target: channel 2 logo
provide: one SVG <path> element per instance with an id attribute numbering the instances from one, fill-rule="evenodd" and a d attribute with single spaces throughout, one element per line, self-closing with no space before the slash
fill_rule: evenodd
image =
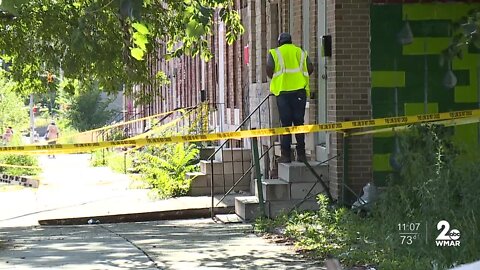
<path id="1" fill-rule="evenodd" d="M 436 246 L 439 247 L 448 247 L 453 246 L 457 247 L 460 246 L 460 231 L 457 229 L 451 229 L 450 231 L 450 224 L 448 221 L 442 220 L 437 223 L 437 230 L 440 231 L 440 232 L 436 239 Z"/>

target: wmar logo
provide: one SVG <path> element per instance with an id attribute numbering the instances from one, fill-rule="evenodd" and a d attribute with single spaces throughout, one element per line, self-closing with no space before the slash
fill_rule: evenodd
<path id="1" fill-rule="evenodd" d="M 450 224 L 448 221 L 442 220 L 437 223 L 437 230 L 441 231 L 437 237 L 436 240 L 436 245 L 437 247 L 450 246 L 460 246 L 460 231 L 456 229 L 454 229 L 450 230 Z"/>

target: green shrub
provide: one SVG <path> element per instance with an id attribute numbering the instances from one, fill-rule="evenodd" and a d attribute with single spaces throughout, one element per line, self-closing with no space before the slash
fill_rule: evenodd
<path id="1" fill-rule="evenodd" d="M 111 152 L 106 150 L 107 149 L 101 149 L 103 150 L 99 150 L 93 151 L 91 157 L 90 162 L 91 166 L 96 167 L 107 166 L 108 162 L 108 159 L 111 154 Z"/>
<path id="2" fill-rule="evenodd" d="M 5 164 L 17 165 L 26 166 L 31 166 L 38 167 L 38 159 L 36 156 L 26 155 L 0 155 L 0 163 Z M 20 176 L 37 175 L 41 172 L 40 168 L 29 168 L 7 167 L 0 167 L 0 173 L 16 176 Z"/>
<path id="3" fill-rule="evenodd" d="M 198 170 L 198 157 L 199 151 L 194 144 L 188 144 L 178 143 L 176 144 L 167 144 L 156 147 L 148 147 L 142 152 L 138 152 L 136 159 L 137 159 L 135 167 L 143 177 L 144 181 L 146 181 L 156 194 L 160 198 L 176 197 L 186 195 L 190 188 L 190 179 L 186 179 L 186 173 Z"/>
<path id="4" fill-rule="evenodd" d="M 418 125 L 401 136 L 398 160 L 401 170 L 391 177 L 388 186 L 374 205 L 372 214 L 364 218 L 345 208 L 336 208 L 327 204 L 325 196 L 319 195 L 319 210 L 314 212 L 294 213 L 288 217 L 280 217 L 286 236 L 294 239 L 297 246 L 323 260 L 328 254 L 337 257 L 346 265 L 376 265 L 380 269 L 446 269 L 452 266 L 477 260 L 480 249 L 478 243 L 480 227 L 480 199 L 477 193 L 480 188 L 478 178 L 480 174 L 480 156 L 478 147 L 460 148 L 453 143 L 451 128 L 445 128 L 440 126 Z M 435 247 L 435 240 L 438 235 L 437 224 L 441 220 L 449 221 L 453 229 L 458 229 L 461 234 L 461 247 Z M 411 244 L 402 240 L 398 224 L 420 223 L 418 234 Z M 279 226 L 277 221 L 267 221 L 261 219 L 256 222 L 256 230 L 269 231 L 274 226 Z"/>
<path id="5" fill-rule="evenodd" d="M 389 248 L 394 249 L 396 256 L 412 258 L 419 261 L 430 261 L 429 266 L 436 265 L 441 269 L 460 263 L 469 262 L 479 258 L 480 248 L 478 242 L 480 223 L 480 199 L 477 193 L 480 188 L 480 182 L 477 178 L 480 174 L 478 146 L 470 146 L 466 150 L 455 145 L 452 137 L 453 129 L 435 125 L 418 125 L 402 137 L 399 159 L 401 166 L 400 172 L 390 180 L 388 188 L 375 206 L 376 215 L 375 222 L 381 224 L 379 232 L 385 235 L 399 235 L 398 224 L 416 222 L 421 224 L 421 240 L 413 248 L 398 241 L 389 241 Z M 435 240 L 439 233 L 436 227 L 440 220 L 448 220 L 453 228 L 461 231 L 461 247 L 435 247 Z"/>
<path id="6" fill-rule="evenodd" d="M 132 163 L 132 158 L 130 154 L 127 154 L 126 159 L 125 158 L 124 152 L 117 152 L 105 149 L 106 150 L 98 150 L 93 152 L 91 158 L 90 162 L 91 166 L 98 167 L 103 166 L 107 166 L 116 172 L 120 173 L 124 173 L 126 169 L 131 168 L 133 164 Z"/>

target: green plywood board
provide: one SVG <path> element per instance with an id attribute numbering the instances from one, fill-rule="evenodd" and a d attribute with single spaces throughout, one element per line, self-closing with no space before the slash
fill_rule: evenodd
<path id="1" fill-rule="evenodd" d="M 439 66 L 440 54 L 450 43 L 451 23 L 466 15 L 472 8 L 480 8 L 480 4 L 452 3 L 433 3 L 429 4 L 396 4 L 372 5 L 371 12 L 371 54 L 372 90 L 371 101 L 373 118 L 394 116 L 394 88 L 398 88 L 398 103 L 399 115 L 412 115 L 424 113 L 425 59 L 428 64 L 428 80 L 426 84 L 428 88 L 428 113 L 470 109 L 478 108 L 477 85 L 479 81 L 477 70 L 480 65 L 480 50 L 473 48 L 465 48 L 462 59 L 455 58 L 452 63 L 452 69 L 457 78 L 456 88 L 448 88 L 444 86 L 443 81 L 447 72 L 447 65 Z M 373 135 L 374 167 L 374 181 L 383 182 L 390 173 L 389 156 L 393 149 L 393 132 Z M 476 143 L 478 131 L 475 127 L 454 127 L 456 139 L 470 144 Z M 408 20 L 414 39 L 414 43 L 404 46 L 399 44 L 397 36 Z M 404 86 L 398 87 L 399 82 L 398 77 L 388 78 L 388 76 L 399 76 L 390 74 L 374 73 L 379 72 L 396 72 L 400 71 L 404 73 Z"/>
<path id="2" fill-rule="evenodd" d="M 458 69 L 460 70 L 453 70 L 453 72 L 455 75 L 457 79 L 457 86 L 466 86 L 470 85 L 470 71 L 466 69 L 462 70 Z"/>
<path id="3" fill-rule="evenodd" d="M 424 103 L 406 103 L 404 104 L 405 110 L 405 115 L 409 116 L 410 115 L 424 114 Z M 438 111 L 438 103 L 428 103 L 427 105 L 428 113 L 437 113 Z"/>
<path id="4" fill-rule="evenodd" d="M 477 102 L 478 100 L 478 93 L 477 86 L 475 85 L 471 85 L 467 86 L 459 86 L 455 87 L 454 94 L 454 101 L 457 103 L 470 103 Z"/>
<path id="5" fill-rule="evenodd" d="M 469 53 L 465 50 L 463 50 L 463 55 L 462 59 L 460 59 L 456 57 L 452 62 L 452 68 L 453 70 L 462 69 L 467 69 L 474 68 L 478 66 L 480 66 L 480 55 L 476 54 Z"/>
<path id="6" fill-rule="evenodd" d="M 389 160 L 390 156 L 390 154 L 374 154 L 373 157 L 373 167 L 374 171 L 392 171 Z"/>
<path id="7" fill-rule="evenodd" d="M 425 21 L 409 21 L 408 23 L 410 26 L 413 36 L 414 37 L 447 37 L 451 36 L 450 32 L 451 26 L 451 20 L 433 20 Z"/>
<path id="8" fill-rule="evenodd" d="M 403 19 L 414 20 L 457 20 L 461 18 L 467 14 L 470 10 L 480 6 L 474 4 L 456 3 L 458 4 L 453 3 L 449 4 L 407 4 L 403 5 Z"/>
<path id="9" fill-rule="evenodd" d="M 405 72 L 401 71 L 373 71 L 371 72 L 372 80 L 372 87 L 404 87 L 405 85 Z"/>
<path id="10" fill-rule="evenodd" d="M 388 185 L 389 181 L 392 177 L 392 173 L 390 172 L 378 172 L 374 171 L 373 176 L 374 180 L 374 184 L 378 187 L 384 187 Z"/>
<path id="11" fill-rule="evenodd" d="M 370 48 L 372 52 L 371 57 L 371 70 L 394 70 L 394 57 L 400 58 L 402 53 L 402 48 L 397 38 L 397 33 L 402 29 L 403 25 L 401 20 L 402 16 L 402 9 L 401 5 L 382 5 L 384 6 L 371 5 L 371 39 Z"/>
<path id="12" fill-rule="evenodd" d="M 467 125 L 463 125 L 455 126 L 454 129 L 455 134 L 454 139 L 460 146 L 469 147 L 475 146 L 478 145 L 478 124 L 469 124 Z"/>
<path id="13" fill-rule="evenodd" d="M 384 138 L 380 137 L 374 137 L 373 140 L 373 153 L 376 154 L 387 154 L 391 152 L 394 147 L 394 141 L 393 137 Z"/>
<path id="14" fill-rule="evenodd" d="M 392 131 L 386 131 L 388 132 L 375 133 L 373 136 L 377 138 L 391 138 L 394 134 L 394 132 Z"/>
<path id="15" fill-rule="evenodd" d="M 451 38 L 447 37 L 415 37 L 412 43 L 407 45 L 403 45 L 403 55 L 423 55 L 428 54 L 433 55 L 440 54 L 444 49 L 448 47 L 451 42 Z"/>

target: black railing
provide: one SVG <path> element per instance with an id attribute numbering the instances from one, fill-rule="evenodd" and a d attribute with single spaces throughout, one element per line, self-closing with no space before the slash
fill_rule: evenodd
<path id="1" fill-rule="evenodd" d="M 206 161 L 210 161 L 211 175 L 210 183 L 211 189 L 211 217 L 214 218 L 215 214 L 215 207 L 219 205 L 246 177 L 250 175 L 254 167 L 254 163 L 250 152 L 250 160 L 247 161 L 244 151 L 245 143 L 243 140 L 227 139 L 220 144 L 214 152 Z M 270 99 L 273 95 L 269 94 L 249 113 L 234 131 L 257 128 L 268 128 L 272 127 Z M 232 185 L 227 191 L 226 176 L 226 159 L 224 150 L 230 148 L 230 154 L 231 172 L 227 173 L 232 175 Z M 215 178 L 220 175 L 223 179 L 223 195 L 215 205 L 215 196 L 219 190 L 216 189 Z M 240 159 L 241 165 L 239 168 L 235 168 L 234 163 L 237 158 L 235 158 L 234 147 L 238 147 L 240 152 Z M 221 168 L 221 172 L 217 174 L 218 170 L 215 170 L 215 157 L 217 154 L 222 156 Z M 274 146 L 272 142 L 269 147 L 259 155 L 259 161 L 265 157 Z M 264 125 L 265 121 L 262 121 L 262 106 L 266 106 L 268 121 L 266 121 L 266 125 Z M 258 126 L 252 127 L 252 119 L 255 115 L 258 119 Z M 235 170 L 240 170 L 240 172 L 236 175 L 241 174 L 240 178 L 235 178 Z M 267 166 L 265 174 L 268 175 L 269 166 Z M 246 168 L 245 163 L 250 162 L 250 165 Z"/>

